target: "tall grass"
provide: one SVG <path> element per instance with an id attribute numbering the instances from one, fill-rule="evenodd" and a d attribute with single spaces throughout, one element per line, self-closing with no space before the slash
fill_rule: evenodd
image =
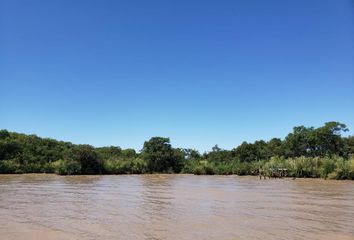
<path id="1" fill-rule="evenodd" d="M 318 157 L 304 157 L 290 158 L 286 159 L 282 157 L 273 157 L 269 160 L 250 162 L 241 162 L 237 160 L 222 162 L 215 162 L 204 160 L 191 160 L 187 161 L 182 171 L 184 173 L 190 173 L 198 175 L 211 175 L 215 174 L 226 175 L 230 174 L 243 175 L 258 175 L 260 170 L 264 175 L 270 175 L 274 169 L 287 169 L 288 173 L 288 176 L 293 177 L 323 178 L 336 179 L 354 179 L 354 157 L 352 156 L 348 159 L 336 156 L 331 157 L 326 157 L 322 158 Z"/>
<path id="2" fill-rule="evenodd" d="M 144 159 L 136 158 L 131 160 L 121 159 L 111 159 L 104 161 L 103 166 L 103 172 L 106 174 L 139 174 L 146 173 L 147 171 L 147 163 Z"/>

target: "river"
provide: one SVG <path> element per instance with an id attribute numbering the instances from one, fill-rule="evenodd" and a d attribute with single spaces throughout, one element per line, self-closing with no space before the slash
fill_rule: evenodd
<path id="1" fill-rule="evenodd" d="M 86 239 L 90 240 L 145 239 L 153 240 L 184 239 L 260 239 L 264 240 L 287 239 L 354 239 L 354 181 L 341 181 L 314 179 L 282 179 L 260 180 L 256 177 L 173 175 L 127 175 L 105 176 L 60 176 L 48 174 L 26 174 L 24 175 L 0 175 L 0 238 L 6 240 L 59 240 Z"/>

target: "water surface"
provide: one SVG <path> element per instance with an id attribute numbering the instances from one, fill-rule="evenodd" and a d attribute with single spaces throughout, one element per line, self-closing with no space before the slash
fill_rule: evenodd
<path id="1" fill-rule="evenodd" d="M 261 180 L 255 177 L 174 175 L 130 175 L 108 176 L 65 176 L 32 174 L 34 175 L 0 175 L 0 238 L 12 240 L 47 240 L 86 239 L 90 240 L 143 239 L 159 240 L 168 239 L 258 239 L 264 240 L 283 239 L 354 239 L 354 181 L 334 181 L 315 179 L 283 179 Z"/>

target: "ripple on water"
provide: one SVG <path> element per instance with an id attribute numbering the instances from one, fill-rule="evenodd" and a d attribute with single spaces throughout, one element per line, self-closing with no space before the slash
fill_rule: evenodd
<path id="1" fill-rule="evenodd" d="M 172 175 L 131 175 L 109 176 L 62 176 L 39 174 L 29 175 L 0 175 L 0 234 L 3 239 L 162 239 L 336 239 L 354 239 L 354 181 L 328 181 L 316 179 L 293 179 L 260 180 L 256 177 Z"/>

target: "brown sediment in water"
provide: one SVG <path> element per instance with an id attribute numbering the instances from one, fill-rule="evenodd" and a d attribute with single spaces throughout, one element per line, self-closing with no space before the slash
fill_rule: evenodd
<path id="1" fill-rule="evenodd" d="M 248 239 L 354 239 L 354 181 L 331 181 L 319 179 L 281 179 L 261 180 L 257 177 L 172 175 L 130 175 L 108 176 L 62 176 L 42 174 L 33 174 L 29 175 L 0 175 L 0 239 L 25 240 L 99 239 Z"/>

